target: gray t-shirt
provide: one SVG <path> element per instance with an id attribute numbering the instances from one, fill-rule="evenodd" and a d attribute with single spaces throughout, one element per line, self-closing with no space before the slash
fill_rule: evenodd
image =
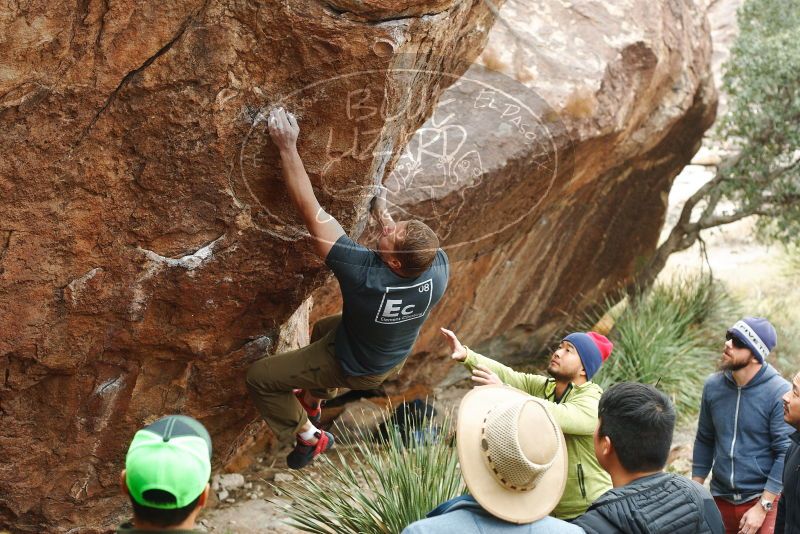
<path id="1" fill-rule="evenodd" d="M 342 321 L 336 335 L 336 354 L 347 375 L 356 376 L 380 374 L 389 370 L 409 355 L 421 327 L 431 310 L 444 295 L 449 275 L 449 262 L 445 252 L 439 249 L 430 268 L 417 278 L 403 278 L 392 272 L 376 252 L 368 249 L 343 234 L 332 247 L 325 261 L 339 282 L 343 299 Z"/>

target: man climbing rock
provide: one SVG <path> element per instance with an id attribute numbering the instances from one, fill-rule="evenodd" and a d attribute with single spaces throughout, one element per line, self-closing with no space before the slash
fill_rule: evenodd
<path id="1" fill-rule="evenodd" d="M 381 231 L 376 250 L 367 249 L 348 237 L 339 223 L 319 205 L 296 147 L 299 127 L 294 116 L 279 108 L 271 112 L 268 123 L 271 138 L 279 149 L 284 179 L 290 197 L 312 237 L 315 252 L 323 258 L 339 282 L 343 299 L 343 314 L 324 318 L 313 326 L 311 344 L 301 349 L 264 358 L 252 364 L 247 374 L 247 385 L 255 405 L 280 442 L 296 434 L 296 445 L 286 459 L 290 468 L 302 468 L 334 444 L 334 436 L 315 427 L 320 418 L 320 400 L 335 398 L 338 388 L 373 389 L 398 372 L 409 354 L 423 323 L 445 292 L 449 274 L 449 263 L 435 233 L 425 224 L 416 220 L 395 222 L 386 210 L 385 189 L 373 202 L 373 214 L 380 223 Z"/>

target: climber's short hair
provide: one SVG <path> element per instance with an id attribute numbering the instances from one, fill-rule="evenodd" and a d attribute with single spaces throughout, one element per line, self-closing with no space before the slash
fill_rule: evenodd
<path id="1" fill-rule="evenodd" d="M 401 263 L 403 272 L 410 276 L 418 276 L 427 270 L 434 261 L 439 245 L 439 239 L 433 230 L 426 224 L 418 220 L 409 220 L 406 229 L 402 242 L 396 242 L 394 254 Z"/>

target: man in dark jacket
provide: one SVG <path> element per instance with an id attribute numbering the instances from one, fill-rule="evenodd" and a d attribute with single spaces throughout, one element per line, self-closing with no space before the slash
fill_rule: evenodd
<path id="1" fill-rule="evenodd" d="M 584 514 L 573 522 L 590 534 L 611 534 L 615 533 L 636 534 L 722 534 L 724 530 L 720 514 L 709 492 L 695 482 L 677 475 L 663 472 L 670 450 L 675 421 L 674 407 L 668 397 L 650 385 L 635 383 L 620 383 L 611 387 L 602 395 L 599 405 L 599 424 L 594 435 L 595 452 L 601 466 L 609 472 L 614 488 L 596 500 Z"/>
<path id="2" fill-rule="evenodd" d="M 775 534 L 800 534 L 800 372 L 792 380 L 792 389 L 783 396 L 784 421 L 797 430 L 791 437 L 792 443 L 785 456 L 783 475 L 783 492 L 779 502 L 775 530 Z"/>
<path id="3" fill-rule="evenodd" d="M 777 334 L 768 320 L 758 317 L 745 317 L 728 329 L 720 365 L 721 371 L 710 376 L 705 382 L 693 455 L 692 479 L 702 484 L 710 471 L 712 475 L 710 489 L 720 510 L 728 533 L 755 534 L 772 534 L 775 522 L 775 506 L 782 487 L 781 477 L 785 452 L 789 445 L 792 428 L 784 422 L 782 397 L 791 387 L 765 359 L 777 343 Z"/>

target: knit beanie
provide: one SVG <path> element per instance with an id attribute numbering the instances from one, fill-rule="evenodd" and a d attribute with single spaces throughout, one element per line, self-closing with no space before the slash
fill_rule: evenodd
<path id="1" fill-rule="evenodd" d="M 764 360 L 777 344 L 777 334 L 775 329 L 771 323 L 766 319 L 761 317 L 745 317 L 729 328 L 728 333 L 735 336 L 747 346 L 760 363 L 764 363 Z"/>
<path id="2" fill-rule="evenodd" d="M 595 332 L 576 332 L 566 336 L 563 340 L 569 342 L 575 347 L 582 362 L 588 381 L 599 370 L 601 366 L 608 358 L 613 348 L 613 344 L 604 336 Z"/>

